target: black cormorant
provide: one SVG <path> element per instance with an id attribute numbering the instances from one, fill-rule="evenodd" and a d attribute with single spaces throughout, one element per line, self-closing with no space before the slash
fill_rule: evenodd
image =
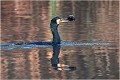
<path id="1" fill-rule="evenodd" d="M 61 22 L 66 22 L 75 20 L 74 16 L 73 15 L 69 15 L 66 19 L 62 19 L 62 18 L 58 16 L 52 19 L 50 25 L 51 31 L 53 36 L 53 40 L 52 43 L 55 44 L 60 44 L 61 40 L 61 39 L 58 32 L 58 27 Z"/>
<path id="2" fill-rule="evenodd" d="M 53 37 L 53 42 L 52 40 L 53 44 L 60 44 L 61 40 L 58 32 L 58 27 L 62 20 L 60 17 L 56 17 L 52 19 L 50 25 L 51 30 Z"/>

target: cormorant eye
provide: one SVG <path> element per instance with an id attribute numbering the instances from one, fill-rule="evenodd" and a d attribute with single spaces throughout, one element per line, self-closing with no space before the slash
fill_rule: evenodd
<path id="1" fill-rule="evenodd" d="M 62 21 L 62 19 L 58 19 L 56 20 L 57 24 L 60 24 Z"/>

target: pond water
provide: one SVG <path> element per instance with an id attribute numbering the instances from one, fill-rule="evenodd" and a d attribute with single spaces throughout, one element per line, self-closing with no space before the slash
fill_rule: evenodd
<path id="1" fill-rule="evenodd" d="M 119 31 L 119 2 L 117 1 L 2 1 L 1 4 L 1 30 L 1 44 L 12 43 L 28 42 L 39 41 L 43 41 L 50 42 L 52 39 L 52 35 L 50 29 L 50 20 L 54 17 L 59 15 L 60 16 L 64 18 L 71 14 L 72 14 L 76 17 L 75 21 L 71 22 L 65 23 L 60 24 L 58 30 L 62 41 L 69 42 L 80 42 L 84 43 L 93 42 L 99 42 L 99 41 L 112 43 L 111 44 L 113 45 L 107 46 L 103 45 L 81 46 L 66 46 L 64 45 L 60 47 L 35 47 L 27 49 L 23 48 L 19 49 L 3 50 L 1 48 L 1 79 L 118 79 L 119 77 L 119 37 L 118 39 Z M 57 53 L 59 53 L 59 66 L 74 66 L 75 70 L 71 71 L 67 70 L 54 70 L 52 66 L 51 65 L 51 60 L 54 48 Z"/>

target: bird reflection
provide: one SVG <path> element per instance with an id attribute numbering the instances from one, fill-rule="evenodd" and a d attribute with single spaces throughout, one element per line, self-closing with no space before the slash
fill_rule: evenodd
<path id="1" fill-rule="evenodd" d="M 61 46 L 57 44 L 53 44 L 53 55 L 51 59 L 51 64 L 54 70 L 67 70 L 72 71 L 76 70 L 76 67 L 63 64 L 60 64 L 59 61 L 59 55 L 61 47 Z"/>

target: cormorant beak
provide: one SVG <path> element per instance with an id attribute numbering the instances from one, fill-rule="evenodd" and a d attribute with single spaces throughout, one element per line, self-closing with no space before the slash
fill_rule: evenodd
<path id="1" fill-rule="evenodd" d="M 68 22 L 68 20 L 62 19 L 57 19 L 57 24 L 59 24 L 63 22 Z"/>
<path id="2" fill-rule="evenodd" d="M 64 19 L 63 18 L 61 22 L 64 22 L 62 23 L 67 22 L 69 21 L 65 19 Z"/>

